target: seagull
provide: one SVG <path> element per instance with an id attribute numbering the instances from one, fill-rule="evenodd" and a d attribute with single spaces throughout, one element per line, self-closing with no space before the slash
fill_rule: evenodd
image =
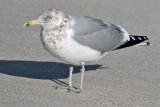
<path id="1" fill-rule="evenodd" d="M 83 81 L 85 69 L 85 64 L 87 64 L 91 62 L 95 62 L 103 58 L 108 52 L 132 46 L 138 45 L 149 46 L 151 42 L 147 42 L 148 38 L 147 36 L 143 36 L 129 35 L 127 31 L 123 28 L 121 26 L 105 22 L 105 21 L 98 19 L 86 16 L 76 15 L 69 15 L 65 14 L 62 10 L 58 9 L 48 9 L 48 10 L 44 12 L 35 20 L 28 21 L 24 24 L 25 28 L 33 25 L 37 25 L 37 24 L 42 26 L 41 33 L 41 41 L 45 49 L 54 56 L 61 60 L 62 61 L 68 64 L 70 64 L 69 75 L 69 85 L 65 87 L 58 87 L 56 88 L 61 88 L 68 89 L 68 91 L 73 91 L 79 93 L 82 91 L 83 85 Z M 80 65 L 82 66 L 81 71 L 81 81 L 80 88 L 74 88 L 72 84 L 73 65 Z"/>

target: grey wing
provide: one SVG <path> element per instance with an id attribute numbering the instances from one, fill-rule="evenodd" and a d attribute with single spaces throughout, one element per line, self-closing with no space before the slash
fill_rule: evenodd
<path id="1" fill-rule="evenodd" d="M 97 50 L 101 52 L 102 53 L 106 53 L 104 52 L 110 51 L 123 44 L 128 40 L 126 39 L 124 42 L 124 38 L 126 38 L 126 34 L 126 30 L 125 32 L 124 29 L 119 26 L 111 24 L 104 22 L 101 20 L 92 18 L 85 16 L 70 16 L 70 17 L 74 22 L 73 28 L 75 35 L 74 34 L 74 39 L 81 44 L 92 48 Z M 128 36 L 127 38 L 129 38 L 129 35 L 127 35 Z"/>

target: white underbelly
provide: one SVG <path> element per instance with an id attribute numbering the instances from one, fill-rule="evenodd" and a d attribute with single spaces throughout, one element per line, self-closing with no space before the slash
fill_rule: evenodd
<path id="1" fill-rule="evenodd" d="M 68 40 L 58 41 L 57 40 L 56 45 L 51 42 L 47 42 L 44 38 L 44 40 L 42 40 L 44 46 L 47 51 L 59 59 L 70 64 L 80 65 L 82 61 L 86 63 L 96 61 L 102 58 L 101 52 L 98 51 L 82 45 L 73 40 Z"/>

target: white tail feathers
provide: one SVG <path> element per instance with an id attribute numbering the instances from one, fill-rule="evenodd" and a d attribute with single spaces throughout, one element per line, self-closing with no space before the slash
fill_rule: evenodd
<path id="1" fill-rule="evenodd" d="M 153 45 L 149 42 L 143 42 L 141 43 L 140 43 L 134 46 L 148 46 Z"/>

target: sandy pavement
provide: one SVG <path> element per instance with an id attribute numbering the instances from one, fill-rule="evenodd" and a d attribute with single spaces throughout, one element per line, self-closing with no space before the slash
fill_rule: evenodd
<path id="1" fill-rule="evenodd" d="M 0 78 L 0 107 L 159 107 L 160 105 L 160 38 L 160 13 L 159 15 L 160 7 L 160 0 L 40 0 L 0 0 Z M 130 34 L 147 35 L 152 43 L 152 46 L 148 47 L 133 47 L 111 52 L 103 59 L 86 67 L 87 70 L 84 76 L 84 85 L 83 92 L 79 94 L 72 92 L 68 93 L 66 90 L 60 89 L 55 89 L 54 87 L 60 84 L 68 84 L 68 65 L 60 61 L 45 51 L 40 41 L 40 26 L 36 26 L 28 28 L 23 28 L 24 22 L 38 17 L 42 12 L 49 8 L 58 8 L 64 10 L 66 13 L 71 14 L 84 15 L 101 19 L 116 24 L 123 26 Z M 81 74 L 79 72 L 80 67 L 75 67 L 73 77 L 73 84 L 77 87 L 79 87 Z"/>

